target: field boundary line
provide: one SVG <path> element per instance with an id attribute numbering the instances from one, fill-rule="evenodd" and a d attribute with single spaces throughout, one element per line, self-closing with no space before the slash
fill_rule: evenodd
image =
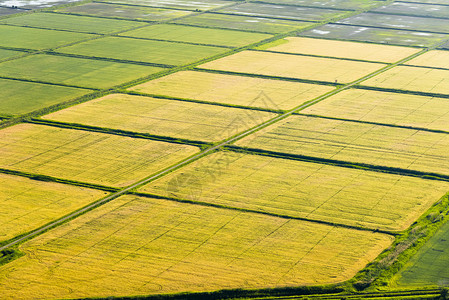
<path id="1" fill-rule="evenodd" d="M 427 30 L 422 30 L 403 28 L 394 27 L 390 26 L 391 27 L 384 25 L 386 26 L 379 25 L 381 26 L 369 25 L 365 25 L 346 23 L 332 22 L 328 24 L 335 25 L 343 25 L 355 27 L 364 27 L 378 29 L 388 29 L 402 31 L 417 32 L 441 34 L 445 35 L 449 35 L 449 32 L 442 32 Z M 443 19 L 442 20 L 446 21 L 449 19 Z M 416 17 L 420 17 L 418 16 L 413 16 Z M 383 13 L 378 13 L 381 14 Z"/>
<path id="2" fill-rule="evenodd" d="M 49 85 L 64 87 L 67 87 L 80 89 L 92 91 L 99 91 L 102 89 L 97 88 L 73 85 L 66 84 L 60 83 L 55 83 L 38 80 L 29 79 L 23 78 L 19 78 L 6 76 L 0 75 L 0 79 L 12 80 L 17 81 L 33 83 Z"/>

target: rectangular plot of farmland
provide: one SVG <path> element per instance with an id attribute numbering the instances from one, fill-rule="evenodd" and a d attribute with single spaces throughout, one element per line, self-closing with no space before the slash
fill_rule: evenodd
<path id="1" fill-rule="evenodd" d="M 26 10 L 22 9 L 18 9 L 12 8 L 0 7 L 0 16 L 3 16 L 15 14 L 22 13 L 26 12 Z"/>
<path id="2" fill-rule="evenodd" d="M 315 23 L 302 21 L 275 19 L 257 17 L 208 13 L 190 16 L 174 21 L 175 23 L 218 28 L 243 30 L 267 33 L 279 33 L 297 30 L 313 25 Z"/>
<path id="3" fill-rule="evenodd" d="M 348 119 L 416 127 L 449 131 L 449 99 L 426 96 L 404 94 L 365 90 L 353 89 L 343 91 L 301 111 L 303 113 Z"/>
<path id="4" fill-rule="evenodd" d="M 343 20 L 337 21 L 337 23 L 364 26 L 371 26 L 385 28 L 404 29 L 445 33 L 449 33 L 449 25 L 447 19 L 443 19 L 423 17 L 411 16 L 396 15 L 373 13 L 362 13 Z"/>
<path id="5" fill-rule="evenodd" d="M 372 5 L 377 3 L 377 1 L 355 0 L 326 0 L 322 1 L 312 0 L 270 0 L 266 2 L 281 4 L 297 5 L 312 6 L 326 8 L 332 8 L 352 10 L 356 10 L 371 7 Z"/>
<path id="6" fill-rule="evenodd" d="M 157 195 L 186 199 L 292 217 L 298 217 L 342 224 L 367 227 L 372 229 L 395 230 L 404 230 L 411 224 L 435 202 L 447 192 L 449 183 L 360 170 L 278 158 L 229 152 L 220 152 L 206 157 L 142 187 L 141 191 Z"/>
<path id="7" fill-rule="evenodd" d="M 16 80 L 0 79 L 0 89 L 2 93 L 2 98 L 0 102 L 0 114 L 14 115 L 27 113 L 76 98 L 92 92 L 91 90 L 81 89 L 69 87 L 37 83 L 27 82 Z"/>
<path id="8" fill-rule="evenodd" d="M 204 68 L 224 71 L 239 72 L 274 76 L 331 82 L 346 83 L 353 81 L 385 66 L 384 64 L 342 60 L 338 59 L 303 56 L 286 54 L 249 51 L 245 51 L 204 64 L 199 67 Z"/>
<path id="9" fill-rule="evenodd" d="M 111 58 L 125 60 L 140 61 L 152 63 L 172 65 L 180 65 L 193 62 L 204 58 L 228 51 L 229 49 L 219 47 L 195 45 L 169 42 L 165 41 L 157 41 L 136 39 L 120 37 L 107 37 L 100 39 L 86 42 L 72 46 L 62 48 L 58 50 L 65 53 Z"/>
<path id="10" fill-rule="evenodd" d="M 213 45 L 236 47 L 238 47 L 257 42 L 271 37 L 271 35 L 259 33 L 254 33 L 231 30 L 204 28 L 171 24 L 159 24 L 142 28 L 126 32 L 120 35 L 133 37 L 155 39 L 195 43 Z"/>
<path id="11" fill-rule="evenodd" d="M 377 28 L 358 26 L 354 26 L 338 24 L 328 24 L 300 33 L 301 36 L 325 38 L 330 39 L 361 41 L 395 45 L 408 46 L 427 47 L 447 39 L 449 35 L 437 33 L 422 32 L 402 30 Z"/>
<path id="12" fill-rule="evenodd" d="M 107 61 L 95 60 L 61 56 L 40 54 L 25 57 L 11 61 L 0 63 L 0 75 L 10 77 L 30 80 L 34 80 L 60 84 L 64 84 L 78 86 L 88 88 L 95 88 L 99 89 L 113 86 L 155 73 L 164 69 L 156 67 L 128 64 Z"/>
<path id="13" fill-rule="evenodd" d="M 176 293 L 188 291 L 208 292 L 223 289 L 251 289 L 271 287 L 332 283 L 347 280 L 393 242 L 393 238 L 389 235 L 337 227 L 296 220 L 288 220 L 264 215 L 185 204 L 133 196 L 123 196 L 60 227 L 26 243 L 21 248 L 27 255 L 0 268 L 2 295 L 30 299 L 38 294 L 43 298 L 73 298 L 123 296 L 131 294 L 145 294 Z M 23 277 L 30 283 L 23 286 Z"/>
<path id="14" fill-rule="evenodd" d="M 106 2 L 121 3 L 139 5 L 145 6 L 164 7 L 168 8 L 185 9 L 193 10 L 197 9 L 202 10 L 207 10 L 223 6 L 232 4 L 233 2 L 229 1 L 219 0 L 109 0 Z"/>
<path id="15" fill-rule="evenodd" d="M 185 16 L 192 13 L 191 11 L 176 10 L 170 9 L 150 7 L 134 6 L 116 4 L 100 3 L 94 2 L 96 3 L 87 3 L 82 5 L 65 7 L 55 10 L 59 12 L 66 12 L 85 15 L 105 17 L 116 17 L 128 19 L 132 19 L 152 21 L 160 21 Z"/>
<path id="16" fill-rule="evenodd" d="M 15 0 L 0 0 L 0 5 L 8 7 L 15 6 L 20 6 L 20 8 L 35 9 L 53 7 L 51 6 L 66 4 L 76 2 L 80 0 L 23 0 L 19 1 Z"/>
<path id="17" fill-rule="evenodd" d="M 312 38 L 298 37 L 287 37 L 279 44 L 272 47 L 261 46 L 266 49 L 273 51 L 302 54 L 307 54 L 325 56 L 373 61 L 390 63 L 398 61 L 419 51 L 419 49 L 404 47 L 381 45 L 366 43 L 351 42 Z"/>
<path id="18" fill-rule="evenodd" d="M 50 13 L 32 13 L 34 14 L 29 14 L 6 19 L 0 21 L 2 23 L 10 25 L 14 25 L 30 27 L 36 27 L 48 29 L 64 30 L 89 33 L 109 33 L 119 31 L 127 30 L 143 25 L 138 22 L 100 18 L 89 17 Z"/>
<path id="19" fill-rule="evenodd" d="M 393 2 L 393 3 L 383 6 L 373 10 L 379 12 L 393 14 L 401 14 L 408 15 L 421 16 L 441 18 L 448 18 L 449 12 L 449 6 L 445 5 L 415 3 L 397 2 Z"/>
<path id="20" fill-rule="evenodd" d="M 239 141 L 236 145 L 247 147 L 279 152 L 317 157 L 321 158 L 368 164 L 449 175 L 449 135 L 444 133 L 438 133 L 408 129 L 346 121 L 300 116 L 292 116 L 274 125 L 268 127 Z"/>
<path id="21" fill-rule="evenodd" d="M 198 151 L 196 147 L 142 139 L 135 139 L 127 137 L 106 134 L 28 124 L 22 124 L 0 130 L 0 166 L 3 168 L 87 182 L 112 186 L 125 186 L 144 178 L 181 160 Z"/>
<path id="22" fill-rule="evenodd" d="M 362 85 L 372 86 L 382 88 L 386 88 L 430 93 L 449 94 L 449 70 L 444 70 L 418 67 L 404 66 L 398 66 L 391 69 L 363 82 Z"/>
<path id="23" fill-rule="evenodd" d="M 0 61 L 2 60 L 11 58 L 23 55 L 27 54 L 25 53 L 27 52 L 14 51 L 12 50 L 0 49 Z"/>
<path id="24" fill-rule="evenodd" d="M 46 119 L 75 123 L 154 134 L 159 135 L 205 141 L 220 141 L 250 128 L 276 116 L 276 114 L 251 110 L 225 107 L 187 102 L 118 94 L 113 94 L 47 115 Z"/>
<path id="25" fill-rule="evenodd" d="M 408 65 L 419 66 L 423 66 L 436 68 L 440 68 L 449 69 L 449 51 L 439 50 L 432 50 L 434 51 L 429 51 L 411 60 L 406 63 Z"/>
<path id="26" fill-rule="evenodd" d="M 106 195 L 106 192 L 68 185 L 56 183 L 32 180 L 22 177 L 0 174 L 0 204 L 2 208 L 0 215 L 0 242 L 10 239 L 44 225 L 84 206 Z"/>
<path id="27" fill-rule="evenodd" d="M 182 71 L 162 77 L 134 87 L 129 90 L 158 95 L 163 95 L 171 97 L 186 98 L 198 100 L 269 109 L 291 109 L 305 102 L 328 92 L 334 89 L 333 87 L 303 83 L 231 75 L 189 71 Z"/>
<path id="28" fill-rule="evenodd" d="M 217 12 L 224 13 L 231 13 L 241 15 L 255 16 L 260 17 L 275 18 L 297 20 L 320 21 L 327 19 L 344 15 L 344 11 L 328 9 L 313 8 L 307 7 L 294 6 L 258 3 L 245 3 L 238 5 L 218 10 Z"/>
<path id="29" fill-rule="evenodd" d="M 16 26 L 0 25 L 0 46 L 7 47 L 20 48 L 35 49 L 37 50 L 51 48 L 78 41 L 95 37 L 95 35 L 80 33 L 59 31 L 42 29 L 19 27 Z"/>

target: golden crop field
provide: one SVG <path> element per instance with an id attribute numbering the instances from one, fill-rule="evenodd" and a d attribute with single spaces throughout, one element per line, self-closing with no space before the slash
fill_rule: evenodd
<path id="1" fill-rule="evenodd" d="M 332 82 L 344 83 L 348 83 L 382 68 L 386 64 L 343 60 L 337 59 L 313 57 L 288 54 L 262 52 L 258 51 L 244 51 L 233 55 L 229 56 L 201 65 L 202 68 L 226 71 L 250 73 L 273 76 L 285 77 Z"/>
<path id="2" fill-rule="evenodd" d="M 38 299 L 51 299 L 161 294 L 188 291 L 212 291 L 225 288 L 255 288 L 332 283 L 348 279 L 391 244 L 393 237 L 388 235 L 249 213 L 131 196 L 123 196 L 62 226 L 24 244 L 21 248 L 27 255 L 11 263 L 0 267 L 0 282 L 3 298 Z"/>
<path id="3" fill-rule="evenodd" d="M 292 53 L 317 55 L 344 58 L 355 59 L 391 63 L 398 61 L 419 51 L 420 49 L 415 48 L 365 43 L 342 41 L 301 37 L 288 37 L 284 39 L 285 42 L 275 46 L 267 48 L 267 50 Z"/>
<path id="4" fill-rule="evenodd" d="M 31 180 L 27 178 L 4 174 L 0 174 L 0 206 L 2 207 L 0 215 L 0 242 L 7 240 L 36 228 L 44 225 L 84 206 L 106 195 L 106 192 L 68 185 L 56 183 Z"/>
<path id="5" fill-rule="evenodd" d="M 135 139 L 127 137 L 69 129 L 65 129 L 39 125 L 25 124 L 20 124 L 0 131 L 0 167 L 14 170 L 23 171 L 73 180 L 119 187 L 128 185 L 189 156 L 198 151 L 196 147 L 142 139 Z"/>
<path id="6" fill-rule="evenodd" d="M 408 65 L 423 66 L 449 69 L 449 51 L 437 50 L 432 50 L 434 51 L 429 51 L 407 62 Z"/>
<path id="7" fill-rule="evenodd" d="M 276 116 L 276 114 L 266 112 L 187 102 L 121 94 L 113 94 L 47 115 L 45 119 L 98 126 L 153 134 L 187 139 L 209 141 L 219 141 L 250 128 Z"/>
<path id="8" fill-rule="evenodd" d="M 449 183 L 403 176 L 333 166 L 285 159 L 229 152 L 221 152 L 206 157 L 142 187 L 140 191 L 158 195 L 193 200 L 293 217 L 299 217 L 348 225 L 361 226 L 373 229 L 394 230 L 402 230 L 407 228 L 426 210 L 449 190 Z"/>
<path id="9" fill-rule="evenodd" d="M 312 84 L 257 78 L 232 75 L 190 71 L 182 71 L 132 87 L 130 90 L 146 93 L 214 102 L 238 105 L 276 109 L 291 109 L 302 104 L 306 101 L 313 99 L 334 89 L 333 87 Z"/>
<path id="10" fill-rule="evenodd" d="M 293 116 L 266 128 L 237 142 L 235 145 L 287 153 L 304 155 L 322 158 L 400 168 L 449 175 L 449 138 L 448 134 L 385 126 L 301 116 Z"/>
<path id="11" fill-rule="evenodd" d="M 398 66 L 391 69 L 363 82 L 363 85 L 385 88 L 399 89 L 422 92 L 427 92 L 445 94 L 449 94 L 449 70 L 432 69 L 428 68 L 405 66 Z"/>
<path id="12" fill-rule="evenodd" d="M 426 96 L 410 95 L 377 91 L 354 89 L 349 89 L 334 95 L 320 102 L 301 111 L 303 113 L 319 115 L 332 117 L 383 123 L 432 129 L 449 131 L 449 103 L 448 99 Z"/>

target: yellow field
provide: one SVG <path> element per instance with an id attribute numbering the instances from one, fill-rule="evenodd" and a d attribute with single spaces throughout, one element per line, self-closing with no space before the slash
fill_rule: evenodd
<path id="1" fill-rule="evenodd" d="M 257 107 L 276 109 L 291 109 L 305 102 L 333 90 L 333 87 L 302 83 L 238 76 L 189 71 L 182 71 L 130 88 L 130 90 L 147 93 L 214 102 L 238 105 Z"/>
<path id="2" fill-rule="evenodd" d="M 272 113 L 187 102 L 118 94 L 113 94 L 47 115 L 46 119 L 66 122 L 79 123 L 103 127 L 126 130 L 187 139 L 209 141 L 219 141 L 229 137 L 241 131 L 245 130 L 276 116 Z"/>
<path id="3" fill-rule="evenodd" d="M 365 90 L 351 89 L 343 91 L 301 111 L 303 113 L 350 119 L 409 126 L 449 131 L 449 103 L 448 99 L 424 96 L 411 95 Z"/>
<path id="4" fill-rule="evenodd" d="M 241 72 L 274 76 L 325 81 L 343 83 L 348 83 L 375 71 L 385 66 L 384 64 L 342 60 L 338 59 L 322 58 L 285 54 L 249 51 L 245 51 L 226 57 L 201 65 L 202 68 L 226 71 Z"/>
<path id="5" fill-rule="evenodd" d="M 136 139 L 106 134 L 28 124 L 22 124 L 0 130 L 0 167 L 8 169 L 22 171 L 68 179 L 112 186 L 125 186 L 130 184 L 193 154 L 199 150 L 195 147 L 141 139 Z"/>
<path id="6" fill-rule="evenodd" d="M 411 65 L 422 66 L 432 67 L 443 68 L 448 68 L 449 70 L 449 51 L 438 50 L 434 50 L 425 53 L 407 62 L 407 64 Z"/>
<path id="7" fill-rule="evenodd" d="M 167 196 L 266 212 L 287 216 L 307 218 L 349 225 L 361 226 L 373 229 L 402 230 L 407 228 L 426 210 L 449 190 L 449 183 L 387 174 L 270 157 L 224 152 L 211 155 L 151 183 L 141 188 L 141 191 L 157 195 Z"/>
<path id="8" fill-rule="evenodd" d="M 424 92 L 428 92 L 444 94 L 449 94 L 449 70 L 431 69 L 427 68 L 404 66 L 397 66 L 366 81 L 362 82 L 363 85 L 385 88 L 389 88 L 406 90 Z"/>
<path id="9" fill-rule="evenodd" d="M 391 243 L 393 238 L 388 235 L 278 218 L 262 215 L 131 196 L 123 196 L 62 226 L 28 242 L 20 248 L 27 255 L 0 268 L 0 282 L 3 298 L 40 299 L 99 297 L 173 293 L 185 291 L 212 291 L 225 288 L 253 288 L 332 283 L 349 279 Z"/>
<path id="10" fill-rule="evenodd" d="M 267 49 L 268 50 L 291 53 L 318 55 L 354 59 L 391 63 L 398 61 L 419 51 L 420 49 L 405 47 L 381 45 L 376 44 L 352 42 L 331 40 L 300 37 L 288 37 L 283 40 L 288 42 Z"/>
<path id="11" fill-rule="evenodd" d="M 106 192 L 99 191 L 85 188 L 48 182 L 37 181 L 22 177 L 0 174 L 0 206 L 2 207 L 0 215 L 0 242 L 10 239 L 44 225 L 51 221 L 63 216 L 84 206 L 106 195 Z"/>
<path id="12" fill-rule="evenodd" d="M 312 156 L 316 157 L 400 168 L 449 175 L 449 135 L 424 131 L 350 122 L 298 116 L 294 116 L 260 131 L 239 141 L 237 145 L 274 151 Z"/>

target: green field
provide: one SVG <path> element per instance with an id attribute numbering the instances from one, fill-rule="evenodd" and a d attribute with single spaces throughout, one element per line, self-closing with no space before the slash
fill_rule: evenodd
<path id="1" fill-rule="evenodd" d="M 339 93 L 304 110 L 301 113 L 348 119 L 416 127 L 449 131 L 449 103 L 448 99 L 425 96 L 412 95 L 365 90 L 351 89 Z"/>
<path id="2" fill-rule="evenodd" d="M 237 142 L 236 145 L 272 151 L 359 163 L 398 168 L 449 175 L 449 135 L 442 133 L 438 133 L 408 129 L 346 121 L 300 116 L 292 116 L 260 131 Z"/>
<path id="3" fill-rule="evenodd" d="M 126 186 L 181 160 L 197 152 L 196 147 L 142 139 L 135 139 L 121 136 L 28 124 L 22 124 L 10 127 L 0 131 L 0 167 L 15 170 L 98 184 L 121 187 Z"/>
<path id="4" fill-rule="evenodd" d="M 65 7 L 54 10 L 60 12 L 64 12 L 84 15 L 106 17 L 130 19 L 152 21 L 160 21 L 185 16 L 192 13 L 191 11 L 187 11 L 150 7 L 134 6 L 96 2 L 94 3 L 87 3 L 82 5 Z"/>
<path id="5" fill-rule="evenodd" d="M 132 87 L 130 90 L 146 93 L 174 97 L 184 98 L 252 107 L 258 107 L 268 109 L 291 109 L 305 102 L 328 92 L 334 89 L 333 87 L 321 85 L 266 79 L 222 74 L 217 74 L 204 72 L 182 71 Z"/>
<path id="6" fill-rule="evenodd" d="M 191 16 L 174 21 L 175 23 L 218 28 L 243 30 L 276 34 L 301 29 L 314 24 L 315 23 L 290 20 L 264 18 L 258 17 L 244 16 L 208 13 Z"/>
<path id="7" fill-rule="evenodd" d="M 27 255 L 7 265 L 0 267 L 1 276 L 2 296 L 6 298 L 34 299 L 38 298 L 49 299 L 120 296 L 177 293 L 188 290 L 199 291 L 215 291 L 220 289 L 281 287 L 339 282 L 350 278 L 392 242 L 392 237 L 388 235 L 243 212 L 206 207 L 133 196 L 124 196 L 24 244 L 21 248 Z"/>
<path id="8" fill-rule="evenodd" d="M 130 4 L 134 5 L 149 6 L 169 8 L 182 9 L 193 10 L 197 9 L 202 10 L 207 10 L 216 8 L 232 4 L 232 1 L 218 0 L 108 0 L 108 2 Z"/>
<path id="9" fill-rule="evenodd" d="M 0 21 L 0 23 L 11 25 L 35 27 L 47 29 L 64 30 L 88 33 L 99 33 L 103 34 L 127 30 L 141 26 L 143 25 L 138 22 L 100 18 L 67 15 L 51 13 L 33 13 L 6 19 Z"/>
<path id="10" fill-rule="evenodd" d="M 23 55 L 27 52 L 14 51 L 12 50 L 0 49 L 0 61 L 3 60 L 19 56 Z"/>
<path id="11" fill-rule="evenodd" d="M 121 34 L 121 35 L 133 37 L 153 39 L 184 42 L 222 46 L 239 47 L 257 42 L 272 37 L 270 35 L 259 33 L 253 33 L 231 30 L 204 28 L 171 24 L 157 24 L 155 25 L 138 29 Z"/>
<path id="12" fill-rule="evenodd" d="M 0 174 L 0 203 L 2 210 L 0 217 L 0 242 L 10 239 L 46 224 L 86 205 L 106 195 L 106 192 L 56 183 L 37 181 L 15 176 Z"/>
<path id="13" fill-rule="evenodd" d="M 449 10 L 448 2 L 444 1 L 443 5 L 437 5 L 430 2 L 428 4 L 399 2 L 394 2 L 390 4 L 380 7 L 374 10 L 374 11 L 391 14 L 399 14 L 410 15 L 431 17 L 440 18 L 448 18 Z M 433 2 L 437 3 L 438 1 Z"/>
<path id="14" fill-rule="evenodd" d="M 377 70 L 385 66 L 386 64 L 343 60 L 338 59 L 315 57 L 294 55 L 277 53 L 271 53 L 255 51 L 245 51 L 198 66 L 203 68 L 216 70 L 257 74 L 272 76 L 296 78 L 301 79 L 325 81 L 329 82 L 348 83 Z"/>
<path id="15" fill-rule="evenodd" d="M 91 92 L 90 90 L 61 86 L 52 85 L 4 79 L 0 79 L 0 89 L 2 92 L 2 99 L 0 102 L 0 114 L 12 115 L 28 113 L 33 111 L 76 98 Z"/>
<path id="16" fill-rule="evenodd" d="M 162 64 L 175 65 L 181 65 L 189 63 L 214 55 L 228 51 L 227 49 L 209 46 L 192 45 L 188 44 L 159 41 L 145 40 L 120 37 L 106 37 L 106 38 L 94 40 L 60 49 L 58 50 L 64 53 L 103 57 L 125 60 L 139 61 Z"/>
<path id="17" fill-rule="evenodd" d="M 74 123 L 78 123 L 116 129 L 126 130 L 187 139 L 216 142 L 229 137 L 239 132 L 250 128 L 276 116 L 276 114 L 251 110 L 225 107 L 187 102 L 118 94 L 113 94 L 47 115 L 45 119 Z"/>
<path id="18" fill-rule="evenodd" d="M 100 89 L 110 87 L 158 72 L 162 70 L 162 68 L 97 60 L 86 59 L 53 55 L 38 54 L 6 62 L 0 63 L 0 76 L 48 82 L 52 83 L 79 86 L 87 88 L 95 88 Z"/>
<path id="19" fill-rule="evenodd" d="M 58 31 L 52 30 L 38 29 L 4 25 L 0 25 L 0 46 L 17 48 L 36 49 L 36 50 L 52 48 L 74 42 L 95 37 L 95 35 L 80 33 Z"/>
<path id="20" fill-rule="evenodd" d="M 448 191 L 449 183 L 340 167 L 269 157 L 228 152 L 223 152 L 210 155 L 196 162 L 178 170 L 141 188 L 140 191 L 158 195 L 198 201 L 279 215 L 304 218 L 348 225 L 387 230 L 403 230 L 409 227 L 419 216 Z"/>

